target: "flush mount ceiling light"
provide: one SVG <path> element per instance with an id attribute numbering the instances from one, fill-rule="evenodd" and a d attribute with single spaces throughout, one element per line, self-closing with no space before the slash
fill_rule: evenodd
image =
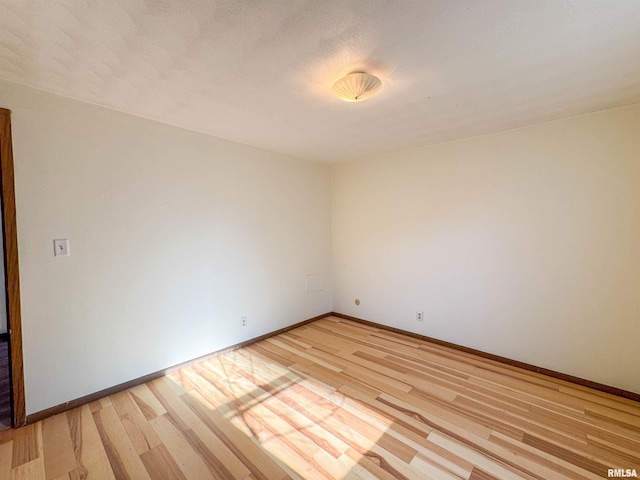
<path id="1" fill-rule="evenodd" d="M 376 94 L 380 89 L 382 84 L 379 78 L 373 75 L 362 72 L 353 72 L 339 79 L 333 84 L 332 89 L 333 93 L 339 98 L 345 101 L 352 102 L 362 101 Z"/>

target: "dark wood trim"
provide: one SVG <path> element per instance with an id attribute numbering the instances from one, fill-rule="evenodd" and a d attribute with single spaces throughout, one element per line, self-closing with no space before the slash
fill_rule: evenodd
<path id="1" fill-rule="evenodd" d="M 640 394 L 567 374 L 544 368 L 522 362 L 449 342 L 377 323 L 332 311 L 332 316 L 349 320 L 373 327 L 407 336 L 439 345 L 487 359 L 503 364 L 538 373 L 574 384 L 635 401 L 640 403 Z"/>
<path id="2" fill-rule="evenodd" d="M 21 317 L 19 274 L 17 229 L 13 157 L 11 127 L 11 114 L 10 110 L 0 108 L 0 170 L 2 217 L 2 225 L 4 241 L 5 283 L 7 298 L 7 313 L 10 336 L 9 349 L 10 347 L 11 382 L 13 422 L 14 428 L 26 424 L 26 414 L 24 380 Z"/>
<path id="3" fill-rule="evenodd" d="M 154 380 L 172 372 L 226 353 L 261 341 L 331 315 L 331 313 L 327 313 L 308 319 L 287 327 L 248 340 L 223 349 L 164 369 L 102 390 L 56 406 L 31 414 L 26 417 L 26 423 L 31 424 L 66 411 L 100 399 L 105 397 L 150 381 Z"/>

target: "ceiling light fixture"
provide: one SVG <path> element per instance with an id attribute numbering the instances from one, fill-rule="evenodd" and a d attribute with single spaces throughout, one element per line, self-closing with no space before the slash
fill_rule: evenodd
<path id="1" fill-rule="evenodd" d="M 373 75 L 362 72 L 353 72 L 339 79 L 333 84 L 332 89 L 333 93 L 339 98 L 345 101 L 352 102 L 362 101 L 376 94 L 380 89 L 382 84 L 379 78 Z"/>

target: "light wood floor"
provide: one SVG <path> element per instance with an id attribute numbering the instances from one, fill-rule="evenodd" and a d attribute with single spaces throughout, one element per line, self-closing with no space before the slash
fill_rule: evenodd
<path id="1" fill-rule="evenodd" d="M 206 479 L 359 478 L 444 479 L 516 479 L 607 478 L 608 468 L 640 469 L 640 404 L 388 332 L 331 317 L 196 365 L 154 381 L 23 428 L 0 432 L 0 479 Z"/>

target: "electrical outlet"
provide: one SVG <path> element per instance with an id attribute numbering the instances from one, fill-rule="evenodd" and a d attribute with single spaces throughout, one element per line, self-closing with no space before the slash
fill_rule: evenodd
<path id="1" fill-rule="evenodd" d="M 54 256 L 69 256 L 69 243 L 68 239 L 55 239 L 54 242 Z"/>
<path id="2" fill-rule="evenodd" d="M 424 317 L 424 312 L 422 311 L 416 311 L 416 321 L 421 322 L 423 321 Z"/>
<path id="3" fill-rule="evenodd" d="M 243 317 L 241 317 L 241 325 L 242 327 L 246 327 L 247 325 L 247 317 L 245 316 Z"/>

